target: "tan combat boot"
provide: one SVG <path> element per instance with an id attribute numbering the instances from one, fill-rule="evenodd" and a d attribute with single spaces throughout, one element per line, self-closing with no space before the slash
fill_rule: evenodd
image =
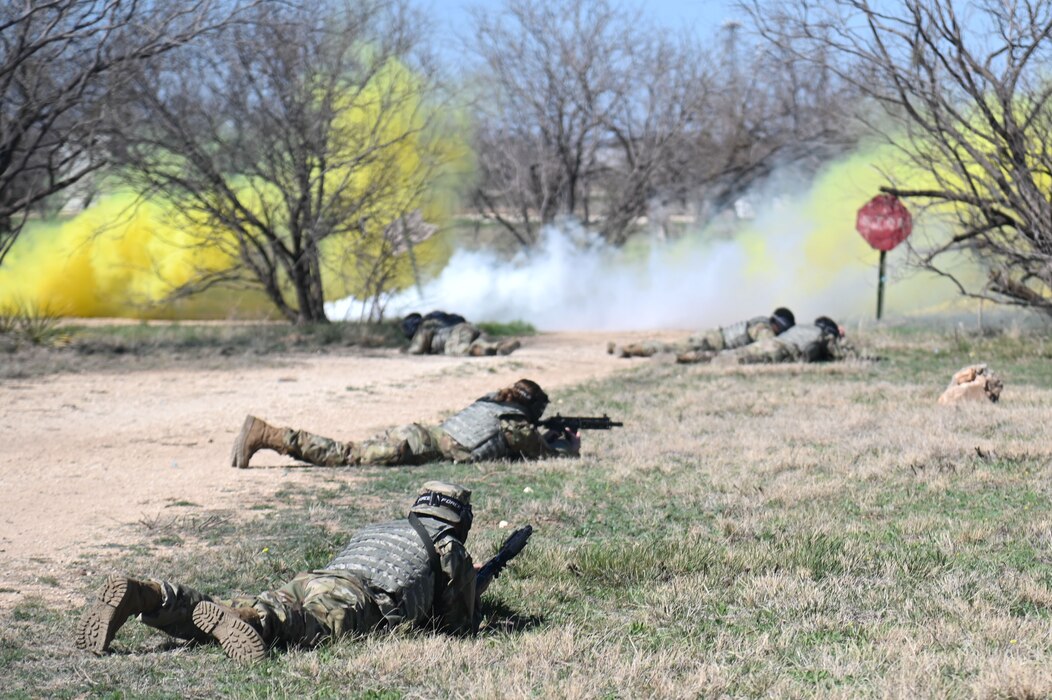
<path id="1" fill-rule="evenodd" d="M 506 355 L 510 354 L 521 347 L 521 342 L 516 339 L 507 339 L 501 341 L 497 344 L 496 351 L 497 355 Z"/>
<path id="2" fill-rule="evenodd" d="M 117 631 L 130 616 L 142 613 L 153 613 L 162 606 L 163 598 L 160 585 L 151 581 L 142 581 L 118 575 L 111 575 L 105 584 L 98 591 L 97 600 L 82 616 L 75 629 L 75 646 L 99 655 L 106 652 Z"/>
<path id="3" fill-rule="evenodd" d="M 250 664 L 263 660 L 266 655 L 267 645 L 260 631 L 261 623 L 258 611 L 249 607 L 232 608 L 212 602 L 202 602 L 194 607 L 192 618 L 194 625 L 202 632 L 214 638 L 222 647 L 227 656 L 240 663 Z"/>
<path id="4" fill-rule="evenodd" d="M 283 439 L 284 429 L 272 426 L 253 416 L 249 415 L 245 420 L 238 436 L 235 441 L 231 455 L 231 466 L 242 469 L 247 468 L 253 454 L 262 449 L 270 449 L 282 454 L 288 454 Z"/>

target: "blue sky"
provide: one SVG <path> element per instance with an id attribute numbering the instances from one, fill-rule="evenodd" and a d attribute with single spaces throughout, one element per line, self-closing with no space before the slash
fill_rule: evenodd
<path id="1" fill-rule="evenodd" d="M 711 38 L 714 29 L 727 19 L 736 15 L 732 0 L 687 1 L 681 0 L 622 0 L 622 7 L 645 7 L 644 13 L 656 24 L 678 30 L 694 27 L 700 38 Z M 481 2 L 477 0 L 412 0 L 414 5 L 424 12 L 433 22 L 440 41 L 450 41 L 459 31 L 468 29 L 471 20 L 469 8 L 476 6 L 499 8 L 501 2 Z"/>

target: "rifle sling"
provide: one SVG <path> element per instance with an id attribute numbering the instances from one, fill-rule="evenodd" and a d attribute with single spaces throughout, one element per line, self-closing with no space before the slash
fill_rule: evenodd
<path id="1" fill-rule="evenodd" d="M 420 521 L 415 513 L 410 513 L 407 520 L 419 536 L 427 552 L 431 569 L 435 577 L 436 593 L 439 589 L 439 584 L 443 576 L 443 573 L 438 555 L 430 535 Z"/>

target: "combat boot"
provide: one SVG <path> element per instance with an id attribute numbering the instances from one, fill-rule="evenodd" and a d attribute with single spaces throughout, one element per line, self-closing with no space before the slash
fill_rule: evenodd
<path id="1" fill-rule="evenodd" d="M 497 355 L 506 355 L 510 354 L 521 347 L 521 342 L 516 339 L 507 339 L 501 341 L 497 344 L 496 351 Z"/>
<path id="2" fill-rule="evenodd" d="M 162 606 L 163 598 L 161 587 L 158 583 L 138 580 L 118 575 L 111 575 L 105 584 L 98 590 L 96 602 L 82 615 L 75 629 L 75 646 L 99 655 L 106 652 L 117 631 L 130 616 L 144 613 L 148 614 L 156 611 Z"/>
<path id="3" fill-rule="evenodd" d="M 231 455 L 231 466 L 242 469 L 247 468 L 250 460 L 254 453 L 262 449 L 270 449 L 282 454 L 289 454 L 284 442 L 285 429 L 272 426 L 254 416 L 248 415 L 234 444 Z"/>
<path id="4" fill-rule="evenodd" d="M 212 602 L 202 602 L 195 606 L 192 616 L 194 625 L 203 633 L 212 637 L 220 644 L 229 658 L 240 663 L 249 664 L 263 660 L 266 655 L 267 645 L 261 632 L 262 626 L 259 614 L 254 608 L 246 607 L 233 608 Z"/>

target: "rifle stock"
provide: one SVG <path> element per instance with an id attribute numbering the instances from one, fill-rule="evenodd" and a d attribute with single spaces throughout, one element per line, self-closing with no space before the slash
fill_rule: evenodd
<path id="1" fill-rule="evenodd" d="M 524 549 L 533 531 L 532 526 L 527 525 L 515 531 L 505 540 L 497 554 L 486 562 L 478 571 L 476 575 L 476 588 L 480 591 L 484 590 L 493 579 L 497 578 L 508 563 Z"/>

